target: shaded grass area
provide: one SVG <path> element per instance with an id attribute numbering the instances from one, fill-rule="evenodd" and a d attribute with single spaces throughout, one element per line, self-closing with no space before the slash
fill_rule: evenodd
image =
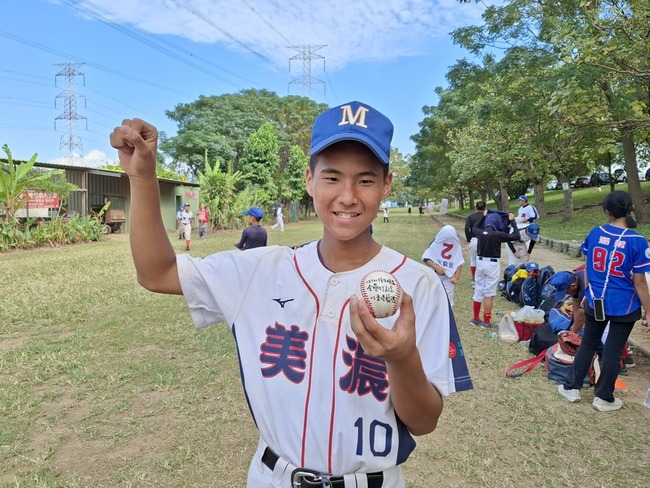
<path id="1" fill-rule="evenodd" d="M 234 343 L 225 323 L 195 332 L 182 297 L 151 294 L 137 286 L 127 239 L 120 235 L 94 244 L 11 253 L 0 256 L 3 274 L 0 290 L 0 410 L 0 486 L 71 487 L 153 486 L 160 487 L 197 486 L 244 487 L 249 462 L 257 444 L 257 434 L 243 398 Z M 417 439 L 418 447 L 404 467 L 409 487 L 494 486 L 645 486 L 650 461 L 650 413 L 637 402 L 628 402 L 622 411 L 608 415 L 594 412 L 587 403 L 570 405 L 558 398 L 541 368 L 518 380 L 507 380 L 502 374 L 506 366 L 529 355 L 518 346 L 488 339 L 486 331 L 470 328 L 465 322 L 471 311 L 471 289 L 466 272 L 456 290 L 456 313 L 476 390 L 449 396 L 438 428 L 434 433 Z M 429 218 L 398 209 L 391 212 L 391 224 L 383 224 L 379 215 L 374 225 L 374 238 L 417 260 L 440 227 Z M 299 244 L 319 238 L 321 226 L 316 219 L 287 225 L 286 232 L 269 231 L 269 244 Z M 192 243 L 192 255 L 202 256 L 232 247 L 240 232 L 222 232 Z M 638 371 L 649 371 L 646 359 L 638 357 Z M 184 243 L 169 235 L 178 252 L 184 252 Z M 506 310 L 507 304 L 497 299 L 496 309 Z"/>

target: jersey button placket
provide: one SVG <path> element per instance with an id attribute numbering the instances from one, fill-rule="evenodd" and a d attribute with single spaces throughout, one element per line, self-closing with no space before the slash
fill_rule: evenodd
<path id="1" fill-rule="evenodd" d="M 330 287 L 331 286 L 336 286 L 339 282 L 339 280 L 335 277 L 331 277 L 329 280 Z M 336 315 L 336 311 L 332 309 L 331 309 L 327 311 L 327 316 L 330 318 L 334 318 Z"/>

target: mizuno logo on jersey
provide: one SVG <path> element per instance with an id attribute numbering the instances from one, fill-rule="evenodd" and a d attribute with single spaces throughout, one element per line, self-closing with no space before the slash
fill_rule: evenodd
<path id="1" fill-rule="evenodd" d="M 283 300 L 280 298 L 275 298 L 277 299 L 272 299 L 272 300 L 277 302 L 281 307 L 281 308 L 285 308 L 285 304 L 289 302 L 296 300 L 292 298 L 292 299 Z"/>

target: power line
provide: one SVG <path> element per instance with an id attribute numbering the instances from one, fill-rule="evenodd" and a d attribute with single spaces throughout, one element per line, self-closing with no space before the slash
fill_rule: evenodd
<path id="1" fill-rule="evenodd" d="M 154 116 L 130 105 L 86 84 L 85 88 L 129 109 L 136 113 L 141 117 L 153 122 L 164 120 L 159 116 Z M 34 100 L 0 96 L 0 100 L 3 105 L 10 105 L 29 106 L 35 108 L 42 108 L 55 110 L 56 108 L 44 103 L 38 105 L 38 101 Z M 51 83 L 40 83 L 35 81 L 23 80 L 5 76 L 0 74 L 0 79 L 3 79 L 40 86 L 51 87 Z M 29 77 L 40 80 L 47 80 L 47 78 L 9 70 L 0 69 L 0 72 L 5 72 Z M 118 110 L 113 106 L 111 107 L 93 100 L 92 104 L 109 110 L 121 116 L 123 112 Z M 87 110 L 93 111 L 99 113 L 105 117 L 109 118 L 110 116 L 87 107 Z"/>
<path id="2" fill-rule="evenodd" d="M 163 85 L 136 77 L 132 75 L 88 61 L 87 60 L 84 64 L 93 68 L 116 75 L 129 80 L 138 82 L 150 87 L 159 89 L 167 92 L 186 97 L 190 97 L 191 95 Z M 55 55 L 63 58 L 72 59 L 79 59 L 75 56 L 59 51 L 10 33 L 0 30 L 0 36 L 10 39 L 14 41 Z"/>
<path id="3" fill-rule="evenodd" d="M 248 2 L 247 0 L 242 0 L 245 5 L 252 11 L 270 28 L 275 32 L 288 44 L 292 44 L 292 42 L 280 31 L 270 22 L 263 16 L 252 6 Z"/>
<path id="4" fill-rule="evenodd" d="M 113 23 L 107 21 L 95 11 L 90 9 L 70 0 L 59 0 L 78 11 L 94 18 L 104 24 L 156 50 L 209 76 L 217 79 L 229 85 L 239 88 L 241 86 L 231 81 L 176 53 L 158 44 L 163 43 L 175 49 L 190 55 L 195 59 L 198 59 L 207 64 L 223 71 L 225 71 L 234 76 L 241 78 L 238 74 L 229 71 L 214 64 L 207 60 L 186 51 L 160 38 L 157 43 L 138 33 L 121 25 Z M 249 79 L 245 81 L 250 83 Z"/>
<path id="5" fill-rule="evenodd" d="M 199 18 L 223 34 L 237 44 L 274 67 L 278 68 L 277 64 L 272 61 L 271 59 L 260 53 L 235 37 L 217 24 L 199 10 L 186 1 L 176 0 L 172 0 L 176 5 L 187 10 L 193 15 Z M 280 67 L 281 71 L 286 71 L 285 69 Z"/>
<path id="6" fill-rule="evenodd" d="M 0 96 L 0 101 L 3 101 L 3 104 L 25 106 L 50 110 L 56 110 L 56 108 L 43 102 L 43 104 L 33 100 L 25 99 L 10 97 L 4 97 Z"/>

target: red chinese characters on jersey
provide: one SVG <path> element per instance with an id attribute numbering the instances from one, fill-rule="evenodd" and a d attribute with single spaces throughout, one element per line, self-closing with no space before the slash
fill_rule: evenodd
<path id="1" fill-rule="evenodd" d="M 340 387 L 345 391 L 349 393 L 356 393 L 361 396 L 371 393 L 377 400 L 382 401 L 386 400 L 387 396 L 388 382 L 386 365 L 384 361 L 370 355 L 366 355 L 360 343 L 350 336 L 346 336 L 347 345 L 350 352 L 344 351 L 342 354 L 344 362 L 350 368 L 347 374 L 340 378 L 339 383 Z"/>
<path id="2" fill-rule="evenodd" d="M 293 325 L 288 329 L 283 325 L 276 322 L 273 326 L 268 326 L 266 330 L 266 340 L 260 347 L 261 352 L 260 357 L 261 364 L 266 364 L 269 366 L 262 369 L 262 373 L 265 378 L 270 378 L 282 373 L 286 378 L 295 383 L 300 383 L 304 378 L 306 366 L 306 343 L 309 337 L 308 333 L 299 329 L 298 325 Z"/>

